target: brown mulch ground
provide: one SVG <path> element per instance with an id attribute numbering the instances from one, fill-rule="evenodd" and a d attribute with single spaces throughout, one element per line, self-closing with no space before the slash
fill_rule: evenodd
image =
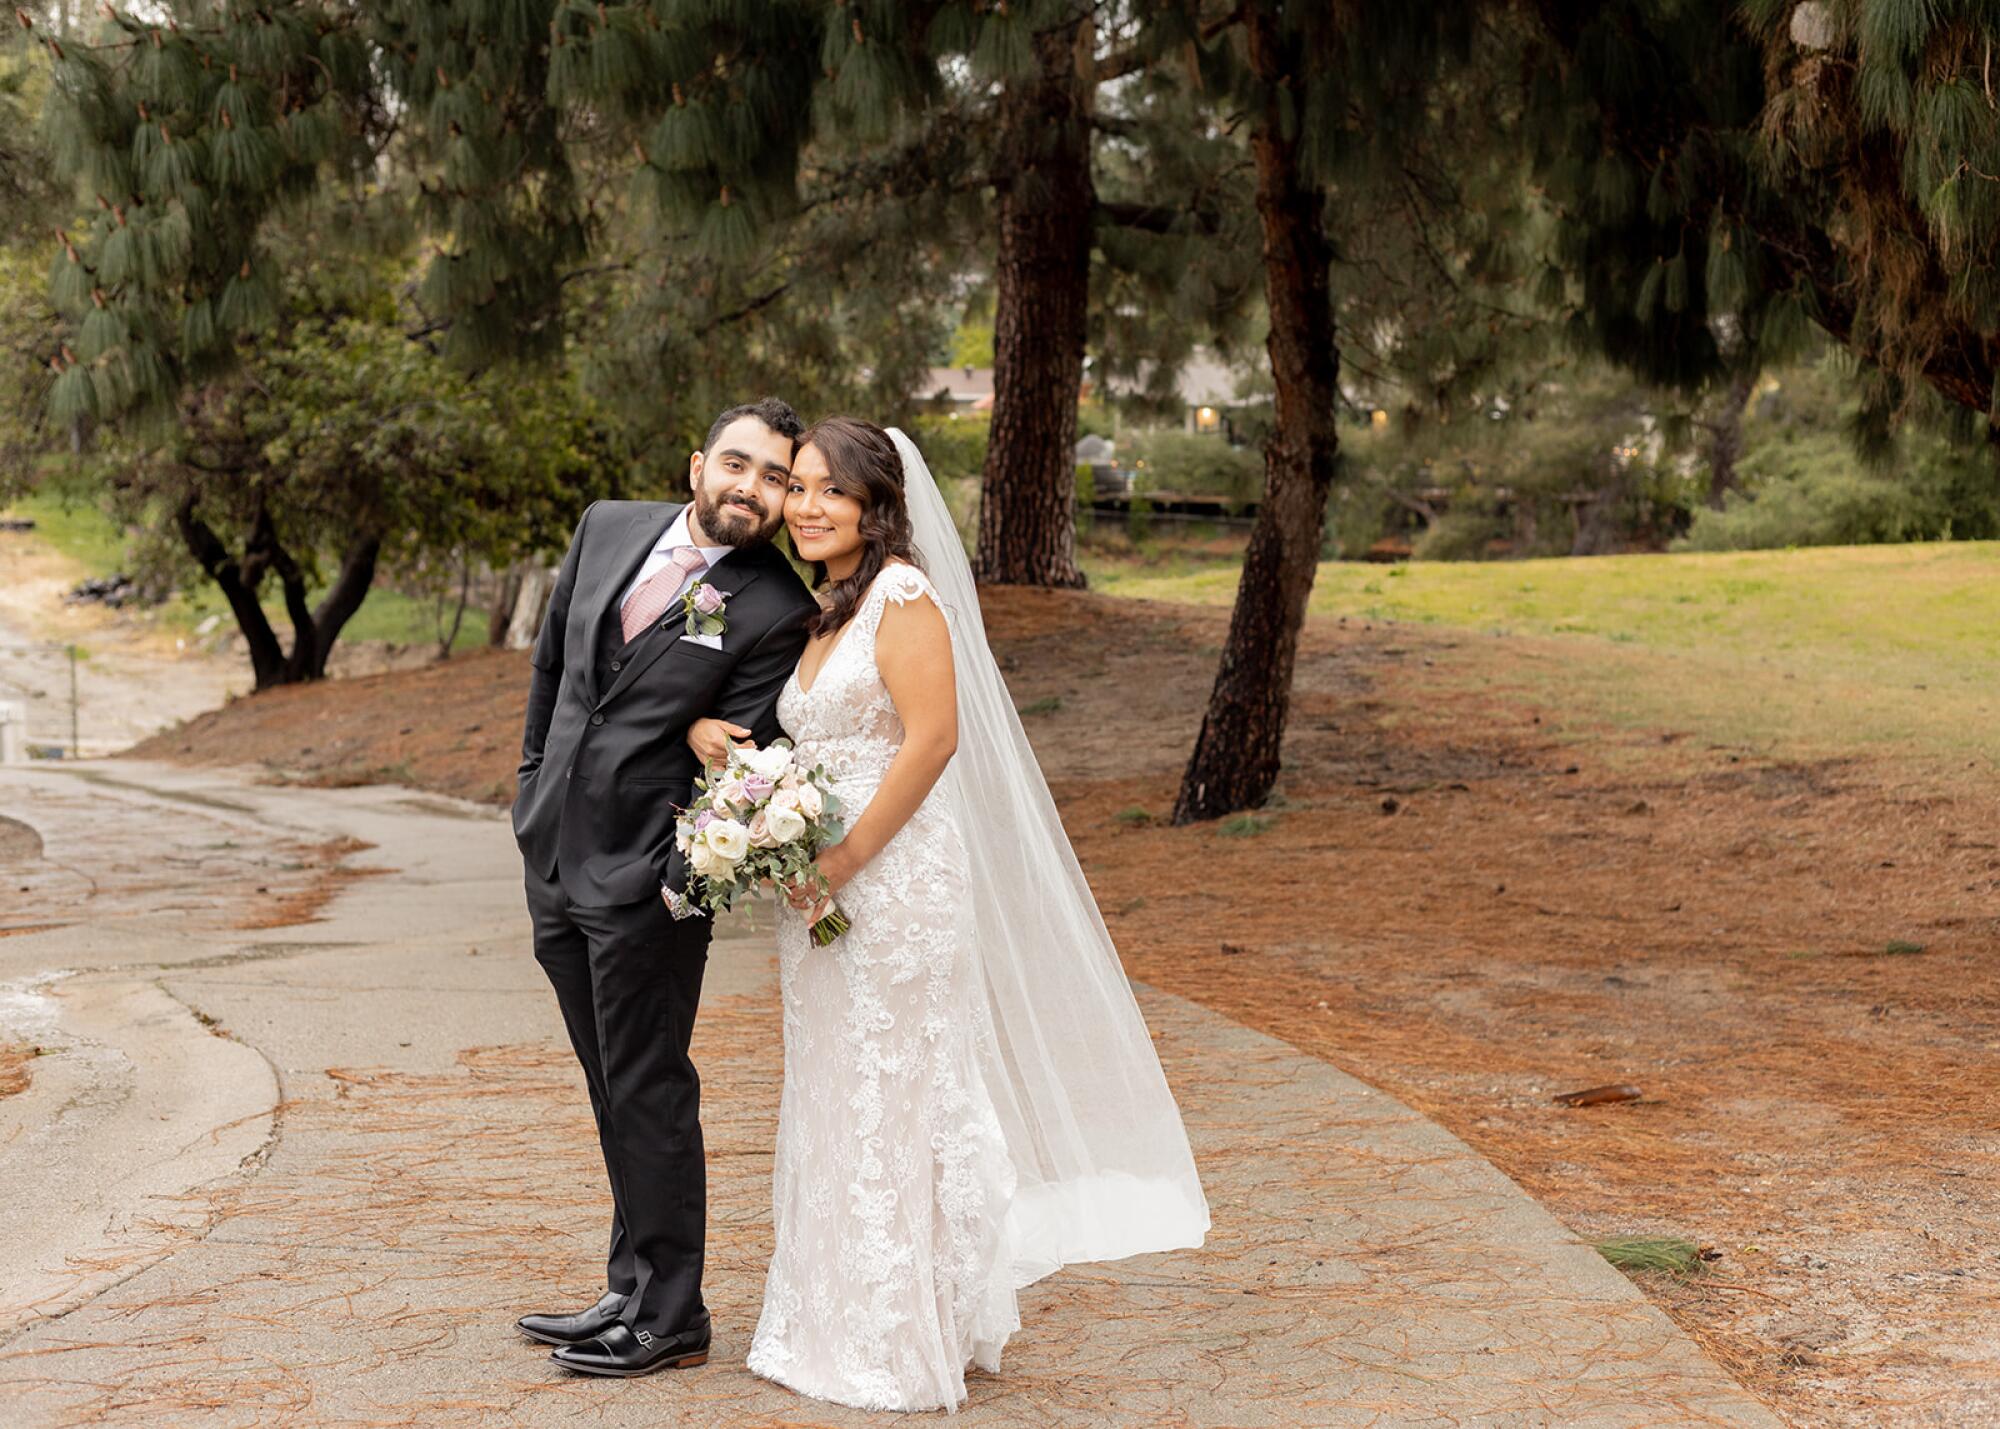
<path id="1" fill-rule="evenodd" d="M 0 1098 L 27 1090 L 31 1080 L 30 1070 L 34 1060 L 39 1054 L 39 1048 L 24 1044 L 0 1044 Z"/>
<path id="2" fill-rule="evenodd" d="M 1721 1253 L 1700 1281 L 1652 1280 L 1647 1290 L 1747 1383 L 1797 1423 L 2000 1423 L 2000 1138 L 2000 990 L 2000 796 L 1989 786 L 1878 759 L 1784 759 L 1706 744 L 1699 732 L 1602 730 L 1580 739 L 1509 686 L 1510 661 L 1581 659 L 1582 645 L 1321 623 L 1305 640 L 1279 801 L 1249 827 L 1163 825 L 1199 715 L 1227 614 L 1042 591 L 989 593 L 988 624 L 1027 722 L 1132 975 L 1215 1008 L 1384 1087 L 1459 1133 L 1587 1238 L 1671 1233 Z M 512 796 L 526 656 L 493 652 L 428 668 L 243 699 L 135 750 L 145 757 L 267 765 L 316 782 L 393 780 L 500 804 Z M 1613 1081 L 1638 1085 L 1640 1101 L 1580 1110 L 1553 1105 L 1554 1094 Z"/>
<path id="3" fill-rule="evenodd" d="M 303 885 L 277 890 L 267 902 L 252 906 L 229 926 L 240 931 L 288 927 L 318 921 L 324 908 L 346 885 L 387 872 L 385 868 L 354 865 L 346 860 L 374 845 L 348 836 L 302 846 L 300 863 L 309 873 Z"/>

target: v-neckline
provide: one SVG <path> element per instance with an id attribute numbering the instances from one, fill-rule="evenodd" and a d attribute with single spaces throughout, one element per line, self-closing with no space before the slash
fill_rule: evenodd
<path id="1" fill-rule="evenodd" d="M 838 650 L 847 640 L 855 624 L 860 617 L 862 606 L 870 598 L 882 574 L 890 569 L 911 563 L 899 560 L 885 563 L 873 579 L 846 625 L 833 639 L 814 674 L 811 686 L 806 685 L 801 677 L 802 663 L 795 667 L 792 678 L 802 694 L 809 696 L 817 686 Z"/>
<path id="2" fill-rule="evenodd" d="M 834 656 L 850 635 L 859 612 L 858 606 L 855 617 L 851 617 L 847 625 L 833 639 L 815 672 L 812 684 L 807 686 L 801 677 L 802 665 L 795 667 L 793 677 L 802 694 L 809 696 L 817 686 Z"/>

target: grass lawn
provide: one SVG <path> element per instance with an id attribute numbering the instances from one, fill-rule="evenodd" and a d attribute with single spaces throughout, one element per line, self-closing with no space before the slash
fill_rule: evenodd
<path id="1" fill-rule="evenodd" d="M 1394 565 L 1330 562 L 1320 565 L 1310 608 L 1316 618 L 1409 622 L 1491 634 L 1544 638 L 1562 643 L 1565 658 L 1536 659 L 1545 639 L 1516 640 L 1511 677 L 1545 702 L 1618 723 L 1698 729 L 1703 735 L 1763 750 L 1779 743 L 1807 749 L 1900 746 L 1910 753 L 2000 763 L 2000 542 Z M 1171 557 L 1166 569 L 1131 558 L 1085 560 L 1094 588 L 1109 594 L 1224 606 L 1235 598 L 1236 563 Z M 1575 660 L 1579 645 L 1592 649 L 1592 659 Z"/>
<path id="2" fill-rule="evenodd" d="M 62 554 L 80 563 L 91 576 L 109 575 L 125 565 L 126 539 L 98 507 L 87 503 L 66 504 L 62 496 L 38 493 L 15 501 L 0 514 L 34 518 L 37 533 Z M 390 641 L 400 644 L 435 643 L 440 635 L 434 604 L 378 585 L 342 631 L 341 640 Z M 191 630 L 212 613 L 233 625 L 226 601 L 212 584 L 176 596 L 158 611 L 161 621 L 177 629 Z M 487 636 L 486 612 L 475 604 L 468 607 L 453 650 L 484 647 Z M 280 637 L 289 641 L 290 621 L 272 583 L 267 583 L 265 609 Z M 315 603 L 323 592 L 315 587 L 308 596 Z"/>
<path id="3" fill-rule="evenodd" d="M 99 509 L 86 504 L 66 504 L 60 496 L 39 493 L 17 499 L 0 509 L 0 515 L 32 518 L 36 524 L 36 533 L 62 554 L 84 565 L 92 576 L 114 573 L 123 562 L 125 538 Z"/>

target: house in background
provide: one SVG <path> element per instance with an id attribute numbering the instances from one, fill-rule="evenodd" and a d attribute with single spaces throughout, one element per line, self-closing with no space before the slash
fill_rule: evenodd
<path id="1" fill-rule="evenodd" d="M 1259 370 L 1227 362 L 1207 348 L 1196 349 L 1180 370 L 1175 383 L 1184 431 L 1193 434 L 1215 434 L 1234 440 L 1230 418 L 1231 410 L 1252 401 Z M 1130 378 L 1106 377 L 1103 382 L 1105 394 L 1109 399 L 1144 392 L 1154 376 L 1155 365 L 1143 362 L 1137 374 Z"/>
<path id="2" fill-rule="evenodd" d="M 913 396 L 917 400 L 929 403 L 937 410 L 953 413 L 972 412 L 985 413 L 991 411 L 994 399 L 994 375 L 991 367 L 934 367 L 929 370 Z"/>
<path id="3" fill-rule="evenodd" d="M 1212 433 L 1231 438 L 1230 417 L 1232 409 L 1260 399 L 1257 394 L 1261 368 L 1228 363 L 1208 349 L 1197 349 L 1180 370 L 1175 388 L 1181 404 L 1180 422 L 1188 433 Z M 994 400 L 994 370 L 989 367 L 934 367 L 927 370 L 911 397 L 935 410 L 951 413 L 990 413 Z M 1111 399 L 1141 393 L 1152 377 L 1153 365 L 1143 364 L 1136 378 L 1101 377 L 1091 370 L 1099 365 L 1088 359 L 1081 396 L 1087 398 L 1100 386 L 1104 396 Z"/>

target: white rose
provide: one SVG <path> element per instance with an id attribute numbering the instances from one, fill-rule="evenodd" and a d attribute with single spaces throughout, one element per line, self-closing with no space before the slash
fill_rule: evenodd
<path id="1" fill-rule="evenodd" d="M 776 841 L 774 845 L 788 843 L 803 835 L 807 826 L 806 818 L 795 808 L 778 806 L 774 803 L 763 812 L 769 831 Z"/>
<path id="2" fill-rule="evenodd" d="M 793 751 L 787 747 L 774 745 L 769 747 L 742 753 L 743 762 L 749 769 L 774 781 L 779 779 L 792 767 Z"/>
<path id="3" fill-rule="evenodd" d="M 768 810 L 759 810 L 751 819 L 748 825 L 748 834 L 750 843 L 759 848 L 769 849 L 778 847 L 784 840 L 774 835 L 769 825 Z"/>
<path id="4" fill-rule="evenodd" d="M 823 802 L 820 789 L 808 780 L 797 790 L 796 801 L 800 813 L 808 820 L 817 820 L 823 811 Z"/>
<path id="5" fill-rule="evenodd" d="M 719 856 L 732 866 L 744 857 L 749 848 L 749 833 L 744 824 L 734 819 L 724 818 L 712 822 L 705 832 L 707 845 Z"/>
<path id="6" fill-rule="evenodd" d="M 705 878 L 716 879 L 726 878 L 733 868 L 733 864 L 724 859 L 705 841 L 696 841 L 689 854 L 690 865 L 695 873 Z"/>

